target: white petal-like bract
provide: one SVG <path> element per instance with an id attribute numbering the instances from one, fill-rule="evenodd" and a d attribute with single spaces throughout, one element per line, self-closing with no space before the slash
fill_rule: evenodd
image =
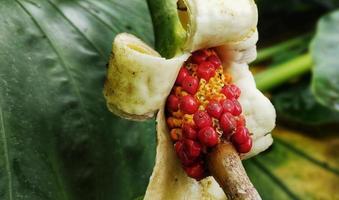
<path id="1" fill-rule="evenodd" d="M 113 52 L 109 63 L 104 93 L 108 107 L 112 112 L 122 117 L 137 120 L 141 120 L 149 118 L 153 116 L 155 112 L 161 108 L 170 91 L 173 86 L 180 68 L 189 56 L 189 53 L 170 59 L 161 58 L 158 53 L 134 36 L 126 33 L 117 35 L 113 44 Z"/>
<path id="2" fill-rule="evenodd" d="M 145 194 L 144 200 L 216 200 L 225 200 L 227 199 L 223 191 L 213 177 L 208 177 L 200 181 L 188 177 L 182 168 L 180 162 L 175 153 L 172 140 L 168 131 L 164 113 L 164 110 L 160 110 L 157 116 L 157 140 L 156 161 L 150 181 Z"/>
<path id="3" fill-rule="evenodd" d="M 185 49 L 192 52 L 200 49 L 233 44 L 241 42 L 255 34 L 258 20 L 258 16 L 256 4 L 253 0 L 183 0 L 187 7 L 188 20 L 186 20 L 187 25 L 183 26 L 187 28 L 187 39 Z"/>

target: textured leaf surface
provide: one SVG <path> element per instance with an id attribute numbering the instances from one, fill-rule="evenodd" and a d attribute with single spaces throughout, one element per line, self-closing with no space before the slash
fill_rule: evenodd
<path id="1" fill-rule="evenodd" d="M 115 118 L 106 108 L 102 92 L 104 78 L 106 71 L 105 65 L 109 56 L 114 35 L 119 32 L 125 31 L 133 33 L 152 44 L 152 29 L 145 2 L 132 0 L 116 1 L 89 1 L 3 0 L 0 4 L 0 148 L 0 199 L 32 199 L 36 200 L 59 199 L 130 199 L 144 193 L 152 169 L 155 151 L 154 122 L 134 123 Z"/>
<path id="2" fill-rule="evenodd" d="M 281 200 L 286 199 L 323 199 L 330 200 L 339 198 L 338 192 L 339 188 L 339 139 L 336 131 L 331 134 L 323 135 L 321 137 L 294 131 L 280 127 L 278 127 L 272 132 L 275 140 L 273 145 L 269 150 L 254 158 L 245 162 L 245 167 L 252 181 L 264 199 L 277 199 Z"/>
<path id="3" fill-rule="evenodd" d="M 339 50 L 339 38 L 338 34 L 339 30 L 339 9 L 321 18 L 318 24 L 317 33 L 312 43 L 311 47 L 312 55 L 314 59 L 313 77 L 312 84 L 312 90 L 315 95 L 316 99 L 322 104 L 335 110 L 339 111 L 339 62 L 338 58 Z"/>
<path id="4" fill-rule="evenodd" d="M 276 110 L 278 114 L 278 119 L 295 127 L 299 127 L 307 128 L 315 130 L 316 129 L 321 132 L 324 127 L 329 127 L 332 129 L 339 130 L 339 112 L 334 111 L 324 106 L 317 102 L 315 98 L 311 92 L 309 86 L 307 82 L 303 83 L 300 83 L 292 88 L 286 89 L 278 93 L 273 95 L 272 100 L 275 106 Z"/>

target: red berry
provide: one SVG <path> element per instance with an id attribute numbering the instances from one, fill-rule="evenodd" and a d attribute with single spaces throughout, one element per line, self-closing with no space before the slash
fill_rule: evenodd
<path id="1" fill-rule="evenodd" d="M 182 130 L 177 128 L 174 128 L 173 130 L 172 128 L 170 132 L 171 138 L 173 141 L 177 141 L 181 139 L 182 139 Z"/>
<path id="2" fill-rule="evenodd" d="M 236 146 L 237 151 L 240 153 L 247 153 L 251 150 L 252 146 L 252 139 L 250 136 L 247 141 L 244 143 L 237 145 Z"/>
<path id="3" fill-rule="evenodd" d="M 201 129 L 208 126 L 212 126 L 212 121 L 210 117 L 207 112 L 203 111 L 198 111 L 194 114 L 193 119 L 197 127 Z"/>
<path id="4" fill-rule="evenodd" d="M 197 92 L 199 86 L 199 82 L 197 78 L 192 76 L 186 76 L 183 81 L 182 84 L 182 88 L 187 92 L 193 95 Z"/>
<path id="5" fill-rule="evenodd" d="M 249 138 L 250 136 L 249 137 L 249 132 L 247 128 L 245 127 L 237 127 L 236 131 L 235 132 L 232 136 L 231 138 L 232 142 L 238 145 L 241 144 L 245 143 Z"/>
<path id="6" fill-rule="evenodd" d="M 217 55 L 212 55 L 208 57 L 207 60 L 208 61 L 211 63 L 212 63 L 212 64 L 215 68 L 219 68 L 217 67 L 221 66 L 221 62 Z"/>
<path id="7" fill-rule="evenodd" d="M 186 114 L 191 114 L 195 113 L 198 109 L 198 103 L 196 99 L 190 95 L 185 95 L 187 96 L 182 97 L 180 103 L 180 107 L 182 111 Z"/>
<path id="8" fill-rule="evenodd" d="M 206 50 L 202 50 L 194 52 L 193 52 L 192 56 L 192 60 L 195 64 L 199 64 L 203 62 L 207 59 L 208 55 Z"/>
<path id="9" fill-rule="evenodd" d="M 212 77 L 215 75 L 215 69 L 212 63 L 208 62 L 204 62 L 200 64 L 197 69 L 197 75 L 198 77 L 206 80 L 207 81 Z"/>
<path id="10" fill-rule="evenodd" d="M 219 139 L 218 134 L 216 132 L 213 128 L 209 126 L 204 128 L 198 132 L 198 138 L 200 142 L 208 147 L 212 147 L 219 143 Z"/>
<path id="11" fill-rule="evenodd" d="M 227 98 L 228 99 L 235 99 L 239 98 L 241 92 L 239 88 L 236 85 L 232 84 L 231 85 L 227 85 L 222 88 L 221 93 L 223 93 Z"/>
<path id="12" fill-rule="evenodd" d="M 215 101 L 210 101 L 206 108 L 207 111 L 209 115 L 215 118 L 219 119 L 219 118 L 221 115 L 223 111 L 222 105 L 219 102 Z"/>
<path id="13" fill-rule="evenodd" d="M 231 113 L 235 116 L 239 116 L 242 112 L 242 108 L 240 104 L 237 100 L 233 100 L 233 103 L 234 107 L 232 112 Z"/>
<path id="14" fill-rule="evenodd" d="M 175 143 L 175 149 L 176 153 L 179 158 L 181 162 L 184 166 L 188 166 L 194 163 L 195 160 L 189 157 L 187 153 L 186 151 L 185 153 L 184 143 L 181 141 L 179 141 Z"/>
<path id="15" fill-rule="evenodd" d="M 186 139 L 185 142 L 185 148 L 184 148 L 187 153 L 187 154 L 190 158 L 194 159 L 200 156 L 201 152 L 201 148 L 202 149 L 200 144 L 192 140 L 188 139 Z"/>
<path id="16" fill-rule="evenodd" d="M 176 96 L 172 94 L 173 95 L 170 95 L 167 99 L 167 104 L 166 102 L 167 108 L 168 110 L 173 111 L 177 111 L 179 108 L 179 98 Z"/>
<path id="17" fill-rule="evenodd" d="M 236 122 L 236 126 L 239 127 L 246 126 L 246 122 L 244 117 L 245 116 L 241 115 L 237 118 Z"/>
<path id="18" fill-rule="evenodd" d="M 234 99 L 234 96 L 232 91 L 231 90 L 229 85 L 227 85 L 223 87 L 221 91 L 221 93 L 225 95 L 227 99 Z"/>
<path id="19" fill-rule="evenodd" d="M 233 118 L 232 114 L 228 113 L 223 113 L 220 118 L 220 126 L 223 131 L 224 134 L 226 135 L 231 134 L 234 130 L 236 126 L 236 123 L 234 117 Z"/>
<path id="20" fill-rule="evenodd" d="M 183 149 L 184 143 L 181 141 L 177 141 L 174 146 L 176 153 L 179 154 L 182 150 L 183 152 Z"/>
<path id="21" fill-rule="evenodd" d="M 178 76 L 176 80 L 176 84 L 181 85 L 184 79 L 188 76 L 189 76 L 189 72 L 185 66 L 182 66 L 180 70 Z"/>
<path id="22" fill-rule="evenodd" d="M 238 99 L 240 97 L 241 93 L 241 92 L 240 88 L 233 84 L 231 84 L 230 86 L 231 88 L 232 93 L 233 91 L 234 98 Z"/>
<path id="23" fill-rule="evenodd" d="M 191 166 L 187 167 L 184 168 L 185 171 L 188 176 L 197 180 L 198 181 L 199 181 L 204 178 L 205 174 L 205 170 L 203 164 L 199 162 Z"/>
<path id="24" fill-rule="evenodd" d="M 182 130 L 183 128 L 183 134 L 185 138 L 195 140 L 197 137 L 197 132 L 192 126 L 188 124 L 184 124 Z"/>
<path id="25" fill-rule="evenodd" d="M 221 103 L 223 110 L 223 112 L 227 112 L 232 113 L 234 110 L 234 104 L 232 100 L 226 99 L 221 102 Z"/>

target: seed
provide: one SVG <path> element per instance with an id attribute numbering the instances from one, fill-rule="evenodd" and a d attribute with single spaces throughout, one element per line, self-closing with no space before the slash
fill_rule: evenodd
<path id="1" fill-rule="evenodd" d="M 198 132 L 198 138 L 200 142 L 204 145 L 208 147 L 212 147 L 219 143 L 219 139 L 218 134 L 216 132 L 213 128 L 209 126 L 204 128 Z"/>
<path id="2" fill-rule="evenodd" d="M 236 122 L 233 116 L 231 115 L 233 114 L 227 113 L 223 113 L 220 118 L 220 126 L 223 131 L 224 134 L 227 135 L 231 134 L 234 130 L 236 125 Z"/>
<path id="3" fill-rule="evenodd" d="M 245 141 L 246 142 L 238 145 L 236 145 L 236 148 L 239 153 L 247 153 L 251 150 L 252 146 L 252 138 L 250 137 Z"/>
<path id="4" fill-rule="evenodd" d="M 184 144 L 185 144 L 184 149 L 187 153 L 187 154 L 190 158 L 194 159 L 200 156 L 201 152 L 201 145 L 198 143 L 194 141 L 189 139 L 185 139 Z"/>
<path id="5" fill-rule="evenodd" d="M 182 150 L 183 152 L 184 143 L 181 141 L 177 141 L 174 146 L 175 148 L 176 153 L 179 154 Z"/>
<path id="6" fill-rule="evenodd" d="M 179 108 L 179 98 L 176 96 L 172 94 L 173 95 L 170 95 L 167 99 L 167 104 L 166 102 L 167 108 L 170 111 L 174 111 L 174 112 L 178 110 Z"/>
<path id="7" fill-rule="evenodd" d="M 182 84 L 182 86 L 184 90 L 192 95 L 194 95 L 197 91 L 199 86 L 199 82 L 197 78 L 192 76 L 186 76 L 183 81 Z"/>
<path id="8" fill-rule="evenodd" d="M 185 66 L 182 66 L 180 70 L 178 76 L 176 80 L 176 84 L 181 85 L 184 79 L 188 76 L 189 76 L 189 72 Z"/>
<path id="9" fill-rule="evenodd" d="M 198 109 L 198 103 L 196 99 L 190 95 L 185 95 L 187 96 L 182 97 L 180 103 L 180 107 L 182 111 L 186 114 L 191 114 L 195 113 Z"/>
<path id="10" fill-rule="evenodd" d="M 235 132 L 232 136 L 231 138 L 232 142 L 238 145 L 245 143 L 249 138 L 250 136 L 249 137 L 249 132 L 247 128 L 243 127 L 237 127 L 236 131 Z"/>
<path id="11" fill-rule="evenodd" d="M 208 55 L 208 51 L 206 50 L 201 50 L 194 52 L 192 55 L 192 60 L 195 64 L 199 64 L 203 62 L 207 59 Z"/>
<path id="12" fill-rule="evenodd" d="M 183 135 L 185 138 L 195 140 L 197 137 L 197 132 L 192 126 L 188 124 L 184 124 L 182 129 L 183 131 Z"/>
<path id="13" fill-rule="evenodd" d="M 241 92 L 239 88 L 236 85 L 232 84 L 231 85 L 227 85 L 222 88 L 221 93 L 223 93 L 227 98 L 228 99 L 235 99 L 239 98 Z"/>
<path id="14" fill-rule="evenodd" d="M 212 121 L 210 117 L 207 112 L 203 111 L 198 111 L 194 114 L 193 119 L 197 127 L 201 129 L 205 127 L 212 126 Z"/>
<path id="15" fill-rule="evenodd" d="M 182 130 L 177 128 L 173 129 L 170 131 L 171 138 L 173 141 L 177 141 L 181 139 L 182 139 Z"/>
<path id="16" fill-rule="evenodd" d="M 240 88 L 233 84 L 230 85 L 230 86 L 232 93 L 233 91 L 234 98 L 238 99 L 240 97 L 241 93 L 241 92 Z"/>
<path id="17" fill-rule="evenodd" d="M 215 73 L 216 69 L 214 67 L 212 63 L 208 62 L 204 62 L 200 64 L 197 69 L 197 75 L 198 77 L 206 80 L 207 81 L 212 77 L 216 74 Z"/>
<path id="18" fill-rule="evenodd" d="M 187 167 L 184 168 L 184 169 L 188 176 L 197 180 L 198 181 L 199 181 L 205 177 L 205 170 L 203 164 L 200 162 L 198 162 L 191 166 Z"/>
<path id="19" fill-rule="evenodd" d="M 233 111 L 231 113 L 235 116 L 239 116 L 242 112 L 242 108 L 240 104 L 237 100 L 233 100 L 233 106 L 234 104 Z"/>
<path id="20" fill-rule="evenodd" d="M 221 62 L 217 55 L 212 55 L 208 57 L 207 60 L 208 61 L 211 63 L 212 63 L 212 65 L 216 68 L 217 68 L 221 66 Z"/>
<path id="21" fill-rule="evenodd" d="M 219 118 L 221 115 L 223 111 L 222 105 L 219 102 L 215 101 L 210 101 L 207 106 L 206 109 L 209 115 L 215 118 L 219 119 Z"/>
<path id="22" fill-rule="evenodd" d="M 184 166 L 188 166 L 194 163 L 195 160 L 190 158 L 187 153 L 186 151 L 185 153 L 184 143 L 183 141 L 179 141 L 177 142 L 176 142 L 174 146 L 175 148 L 176 153 L 179 158 L 181 162 Z"/>
<path id="23" fill-rule="evenodd" d="M 221 103 L 223 110 L 223 112 L 228 112 L 233 114 L 234 109 L 234 105 L 233 101 L 229 99 L 226 99 L 221 102 Z"/>

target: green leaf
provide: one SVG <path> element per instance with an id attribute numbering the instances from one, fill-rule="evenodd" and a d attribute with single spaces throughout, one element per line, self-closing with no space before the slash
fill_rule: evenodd
<path id="1" fill-rule="evenodd" d="M 309 42 L 311 38 L 312 34 L 308 33 L 308 34 L 303 35 L 287 40 L 266 48 L 260 49 L 259 48 L 256 60 L 251 65 L 256 64 L 265 61 L 271 61 L 269 66 L 274 66 L 278 64 L 280 64 L 288 60 L 292 59 L 308 50 Z"/>
<path id="2" fill-rule="evenodd" d="M 273 199 L 281 200 L 298 199 L 319 199 L 330 200 L 339 198 L 338 188 L 339 180 L 339 153 L 338 149 L 339 139 L 335 131 L 331 134 L 325 134 L 320 137 L 315 136 L 311 134 L 305 134 L 278 126 L 273 132 L 274 142 L 270 149 L 259 155 L 251 159 L 244 162 L 245 167 L 250 178 L 263 198 L 268 200 Z"/>
<path id="3" fill-rule="evenodd" d="M 281 92 L 277 93 L 273 95 L 272 100 L 276 109 L 277 113 L 278 119 L 290 125 L 301 128 L 302 127 L 306 127 L 314 129 L 320 129 L 323 127 L 329 126 L 336 127 L 338 131 L 339 129 L 338 125 L 339 121 L 339 112 L 334 111 L 318 103 L 315 99 L 309 88 L 308 83 L 301 83 Z"/>
<path id="4" fill-rule="evenodd" d="M 119 32 L 131 32 L 152 45 L 153 36 L 150 18 L 145 1 L 127 0 L 96 0 L 67 1 L 49 0 L 3 0 L 0 4 L 0 146 L 0 200 L 22 199 L 45 200 L 98 199 L 102 200 L 121 199 L 131 199 L 144 194 L 153 165 L 155 156 L 155 130 L 154 121 L 143 123 L 136 123 L 116 118 L 107 110 L 102 93 L 106 70 L 105 65 L 109 57 L 113 37 Z"/>
<path id="5" fill-rule="evenodd" d="M 335 110 L 339 111 L 339 62 L 338 58 L 339 52 L 339 34 L 338 36 L 339 28 L 339 10 L 336 11 L 322 17 L 318 24 L 316 36 L 315 37 L 310 48 L 311 48 L 312 55 L 314 60 L 313 76 L 312 85 L 312 91 L 319 102 L 324 105 Z"/>

